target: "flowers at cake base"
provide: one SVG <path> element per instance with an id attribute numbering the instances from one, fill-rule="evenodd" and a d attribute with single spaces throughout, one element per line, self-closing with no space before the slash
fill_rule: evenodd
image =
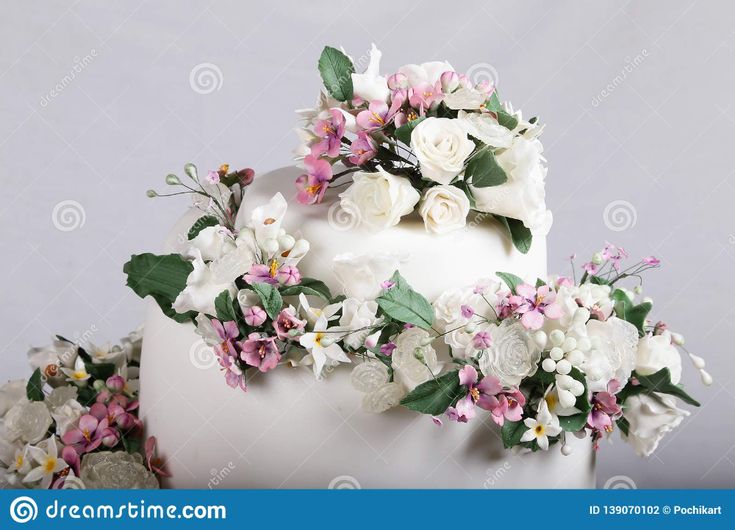
<path id="1" fill-rule="evenodd" d="M 122 345 L 98 348 L 93 345 L 83 347 L 58 336 L 51 346 L 31 349 L 29 357 L 34 373 L 28 380 L 11 381 L 0 388 L 0 484 L 16 488 L 94 488 L 159 487 L 155 473 L 166 474 L 162 463 L 154 471 L 142 465 L 143 426 L 137 415 L 137 382 L 127 378 L 138 371 L 142 336 L 138 330 L 122 340 Z M 98 466 L 102 453 L 109 462 L 137 462 L 142 469 L 137 469 L 140 480 L 128 480 L 129 466 Z M 67 369 L 86 376 L 61 378 L 55 376 L 62 365 L 75 367 Z"/>

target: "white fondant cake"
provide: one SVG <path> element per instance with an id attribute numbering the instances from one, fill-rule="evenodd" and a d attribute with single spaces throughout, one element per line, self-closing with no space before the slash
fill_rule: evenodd
<path id="1" fill-rule="evenodd" d="M 546 453 L 514 454 L 503 449 L 498 427 L 485 417 L 468 424 L 447 422 L 440 428 L 427 417 L 400 407 L 378 415 L 361 410 L 362 395 L 350 385 L 350 365 L 338 365 L 330 376 L 316 382 L 310 368 L 283 368 L 264 376 L 258 372 L 250 380 L 247 394 L 223 384 L 218 364 L 191 324 L 178 324 L 164 316 L 154 302 L 150 302 L 143 344 L 141 379 L 141 414 L 147 425 L 154 425 L 159 449 L 174 476 L 166 484 L 173 487 L 290 488 L 353 487 L 374 488 L 594 488 L 594 455 L 589 440 L 568 439 L 574 453 L 564 457 L 556 446 Z M 332 271 L 334 257 L 341 254 L 393 254 L 401 257 L 401 273 L 417 291 L 432 299 L 448 288 L 470 285 L 479 278 L 492 276 L 496 271 L 508 271 L 528 279 L 546 276 L 546 239 L 536 236 L 528 254 L 521 254 L 488 217 L 471 219 L 466 229 L 444 235 L 427 234 L 417 213 L 405 217 L 398 226 L 378 233 L 358 226 L 347 229 L 335 203 L 337 192 L 330 190 L 320 206 L 304 206 L 291 199 L 284 227 L 291 233 L 302 232 L 312 245 L 309 255 L 299 266 L 303 275 L 323 279 L 336 294 L 342 289 Z M 297 168 L 284 168 L 258 177 L 248 189 L 243 208 L 249 209 L 264 203 L 279 190 L 289 199 Z M 193 210 L 177 224 L 166 245 L 166 252 L 181 252 L 190 226 L 201 213 Z"/>

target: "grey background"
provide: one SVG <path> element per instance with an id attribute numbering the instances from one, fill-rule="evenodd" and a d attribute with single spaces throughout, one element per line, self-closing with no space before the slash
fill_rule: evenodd
<path id="1" fill-rule="evenodd" d="M 164 188 L 162 177 L 191 160 L 204 170 L 228 161 L 235 167 L 251 166 L 262 172 L 291 162 L 293 109 L 311 105 L 320 86 L 315 63 L 324 44 L 342 45 L 357 59 L 375 42 L 384 52 L 382 70 L 388 73 L 404 63 L 447 58 L 457 70 L 495 76 L 502 96 L 548 124 L 543 138 L 550 167 L 546 191 L 556 221 L 549 238 L 549 269 L 567 272 L 567 257 L 573 252 L 584 258 L 608 240 L 624 246 L 634 257 L 655 254 L 663 260 L 663 269 L 648 276 L 647 292 L 656 302 L 654 313 L 685 334 L 691 350 L 706 357 L 715 385 L 703 389 L 694 371 L 685 365 L 684 383 L 704 404 L 644 462 L 616 437 L 599 454 L 599 484 L 623 474 L 642 487 L 732 487 L 735 482 L 735 438 L 732 334 L 733 294 L 730 276 L 735 258 L 735 219 L 732 157 L 735 42 L 732 4 L 723 2 L 358 2 L 116 1 L 3 2 L 0 20 L 0 231 L 2 235 L 0 349 L 1 379 L 27 375 L 25 356 L 28 346 L 46 343 L 53 332 L 103 343 L 120 337 L 142 320 L 143 303 L 125 288 L 121 267 L 131 253 L 158 249 L 165 233 L 184 208 L 184 200 L 149 200 L 143 192 L 150 187 Z M 212 87 L 190 83 L 191 72 L 202 63 L 213 63 L 221 73 Z M 58 203 L 73 200 L 80 218 L 62 217 Z M 614 201 L 625 201 L 623 216 L 613 215 Z"/>

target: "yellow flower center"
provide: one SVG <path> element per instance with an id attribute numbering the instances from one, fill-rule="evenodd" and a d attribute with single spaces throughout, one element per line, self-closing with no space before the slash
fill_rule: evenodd
<path id="1" fill-rule="evenodd" d="M 85 370 L 77 370 L 72 373 L 72 379 L 77 380 L 82 380 L 86 378 L 87 374 Z"/>
<path id="2" fill-rule="evenodd" d="M 382 117 L 376 113 L 375 112 L 371 112 L 373 121 L 379 124 L 384 124 L 384 121 Z"/>
<path id="3" fill-rule="evenodd" d="M 17 469 L 19 469 L 23 467 L 25 461 L 23 456 L 24 455 L 20 454 L 16 457 L 15 461 L 15 465 Z"/>
<path id="4" fill-rule="evenodd" d="M 539 424 L 535 427 L 534 431 L 536 436 L 539 437 L 543 436 L 545 433 L 545 428 L 543 425 Z"/>
<path id="5" fill-rule="evenodd" d="M 276 275 L 278 270 L 278 264 L 277 260 L 273 259 L 272 259 L 270 263 L 269 272 L 270 275 L 273 279 Z"/>
<path id="6" fill-rule="evenodd" d="M 324 333 L 318 332 L 315 337 L 315 344 L 321 347 L 321 342 L 325 335 Z"/>
<path id="7" fill-rule="evenodd" d="M 555 409 L 558 402 L 557 396 L 553 394 L 548 394 L 545 399 L 548 406 L 549 410 L 553 410 Z"/>
<path id="8" fill-rule="evenodd" d="M 479 400 L 480 394 L 479 390 L 475 387 L 472 387 L 469 392 L 471 397 L 474 402 L 476 402 Z"/>
<path id="9" fill-rule="evenodd" d="M 220 172 L 227 174 L 229 171 L 229 164 L 222 164 L 219 169 Z"/>
<path id="10" fill-rule="evenodd" d="M 57 462 L 57 458 L 53 457 L 47 457 L 43 465 L 44 472 L 47 474 L 53 473 L 56 467 Z"/>

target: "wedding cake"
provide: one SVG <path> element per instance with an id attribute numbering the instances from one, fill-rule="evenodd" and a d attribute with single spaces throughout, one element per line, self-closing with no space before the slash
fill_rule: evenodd
<path id="1" fill-rule="evenodd" d="M 140 254 L 125 265 L 129 285 L 138 295 L 153 297 L 145 326 L 141 371 L 141 417 L 153 430 L 175 487 L 346 488 L 350 487 L 473 488 L 587 488 L 595 485 L 594 452 L 615 428 L 645 457 L 689 413 L 676 407 L 673 397 L 697 405 L 680 387 L 682 337 L 647 318 L 653 303 L 620 283 L 660 264 L 654 256 L 623 266 L 628 253 L 610 243 L 583 265 L 580 278 L 547 275 L 546 236 L 553 220 L 545 200 L 546 162 L 539 137 L 544 126 L 502 102 L 493 84 L 457 73 L 446 61 L 405 65 L 389 77 L 379 73 L 380 52 L 373 46 L 366 70 L 357 74 L 352 57 L 327 46 L 318 63 L 324 87 L 315 108 L 300 110 L 298 164 L 256 177 L 252 169 L 230 171 L 228 164 L 201 175 L 193 164 L 186 164 L 183 178 L 170 174 L 165 182 L 181 191 L 149 196 L 191 194 L 195 206 L 173 229 L 162 255 Z M 707 382 L 702 359 L 689 355 Z"/>
<path id="2" fill-rule="evenodd" d="M 167 175 L 172 193 L 147 192 L 149 196 L 190 195 L 194 204 L 173 229 L 161 254 L 136 254 L 123 266 L 129 288 L 150 301 L 144 332 L 130 334 L 117 346 L 96 347 L 85 337 L 56 337 L 52 345 L 29 351 L 32 376 L 0 386 L 0 486 L 39 488 L 149 488 L 161 485 L 188 488 L 594 488 L 596 450 L 617 430 L 641 457 L 651 455 L 664 437 L 690 414 L 675 402 L 700 405 L 680 386 L 683 350 L 707 385 L 712 382 L 703 359 L 686 351 L 682 336 L 649 317 L 653 300 L 642 295 L 642 274 L 661 265 L 653 255 L 629 263 L 626 250 L 609 243 L 577 268 L 572 257 L 571 277 L 547 274 L 546 236 L 553 220 L 545 202 L 546 163 L 540 138 L 544 126 L 502 102 L 492 80 L 457 73 L 448 62 L 407 64 L 390 75 L 380 74 L 380 52 L 373 46 L 368 55 L 355 61 L 340 49 L 325 47 L 318 64 L 324 88 L 314 108 L 300 110 L 298 164 L 258 176 L 250 169 L 231 171 L 227 163 L 205 173 L 186 163 L 183 176 Z"/>

